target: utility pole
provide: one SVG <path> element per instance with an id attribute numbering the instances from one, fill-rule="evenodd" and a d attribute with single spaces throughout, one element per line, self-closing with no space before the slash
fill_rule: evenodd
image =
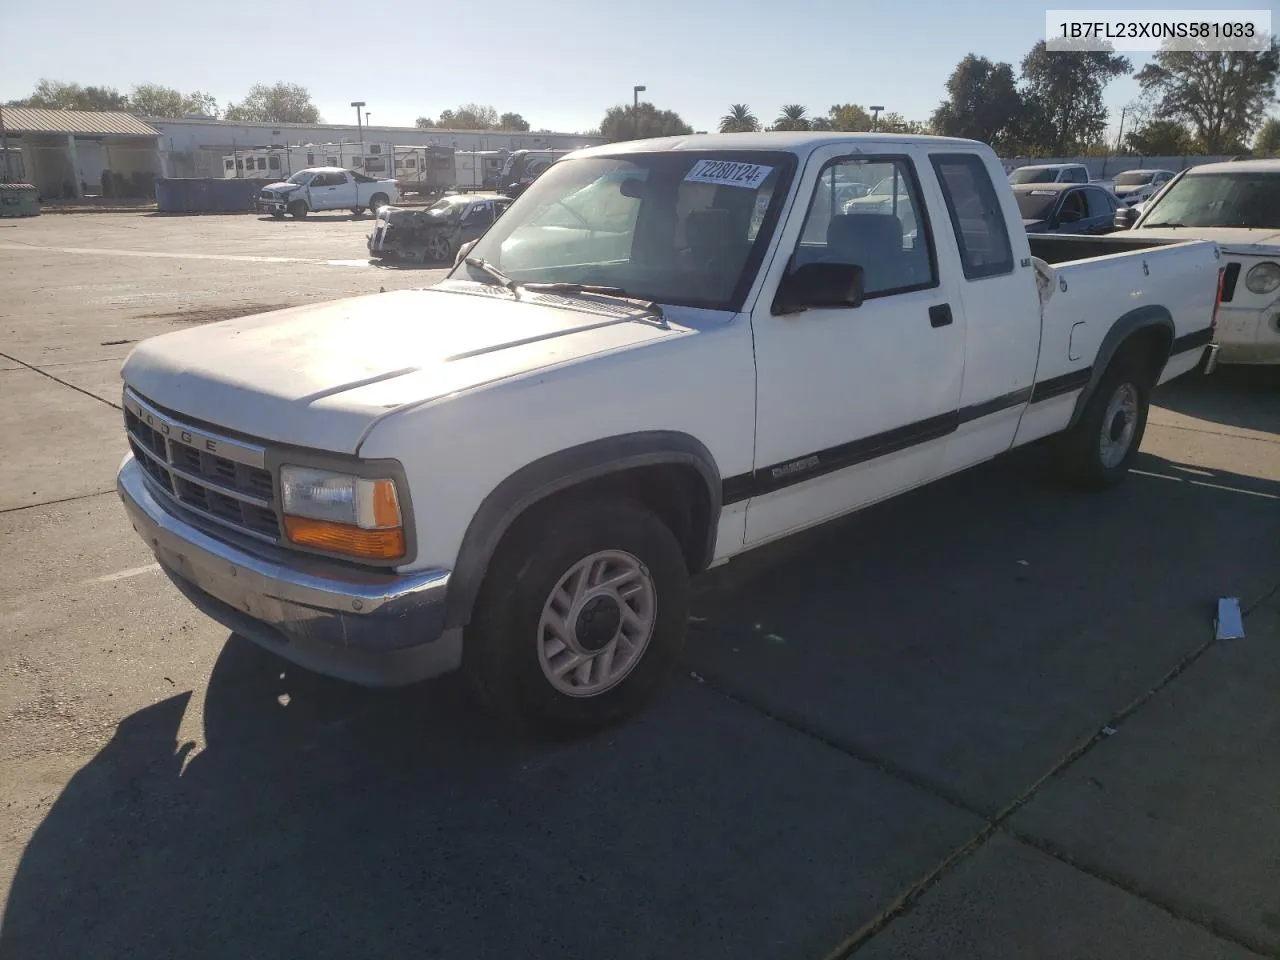
<path id="1" fill-rule="evenodd" d="M 365 101 L 354 101 L 349 105 L 356 108 L 356 112 L 358 129 L 358 140 L 362 154 L 363 152 L 363 139 L 362 108 L 366 106 Z"/>
<path id="2" fill-rule="evenodd" d="M 647 88 L 645 85 L 637 85 L 633 87 L 633 134 L 635 138 L 639 139 L 639 132 L 638 97 L 640 92 L 645 92 Z"/>

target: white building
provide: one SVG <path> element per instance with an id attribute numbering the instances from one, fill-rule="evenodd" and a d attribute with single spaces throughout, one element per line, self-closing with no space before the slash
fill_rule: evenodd
<path id="1" fill-rule="evenodd" d="M 603 138 L 561 133 L 424 129 L 407 127 L 367 126 L 358 129 L 355 124 L 279 124 L 250 122 L 240 123 L 201 118 L 168 119 L 148 118 L 146 122 L 158 132 L 160 157 L 165 175 L 171 177 L 223 177 L 223 157 L 240 150 L 296 146 L 309 143 L 370 142 L 390 143 L 399 146 L 443 146 L 463 150 L 507 150 L 545 148 L 567 149 L 604 143 Z"/>

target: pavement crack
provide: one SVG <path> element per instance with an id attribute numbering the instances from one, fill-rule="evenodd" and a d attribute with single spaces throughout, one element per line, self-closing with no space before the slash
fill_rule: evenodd
<path id="1" fill-rule="evenodd" d="M 1005 825 L 999 829 L 1014 840 L 1058 861 L 1075 870 L 1153 906 L 1177 920 L 1206 930 L 1217 937 L 1263 957 L 1275 956 L 1274 950 L 1265 943 L 1255 940 L 1221 920 L 1212 916 L 1199 914 L 1183 908 L 1143 889 L 1139 883 L 1129 878 L 1113 876 L 1081 862 L 1050 841 L 1029 835 Z"/>
<path id="2" fill-rule="evenodd" d="M 7 514 L 27 510 L 32 510 L 37 508 L 82 500 L 114 493 L 116 489 L 111 489 L 37 503 L 13 507 L 0 508 L 0 514 Z"/>
<path id="3" fill-rule="evenodd" d="M 99 402 L 121 411 L 122 407 L 118 404 L 107 400 L 85 389 L 49 373 L 45 370 L 6 353 L 0 352 L 0 357 L 11 361 L 23 367 Z"/>

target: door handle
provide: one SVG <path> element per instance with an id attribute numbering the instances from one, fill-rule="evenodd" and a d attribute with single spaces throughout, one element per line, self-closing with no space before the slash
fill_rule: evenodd
<path id="1" fill-rule="evenodd" d="M 934 329 L 951 324 L 953 320 L 950 304 L 944 303 L 936 305 L 930 307 L 928 312 L 931 325 Z"/>

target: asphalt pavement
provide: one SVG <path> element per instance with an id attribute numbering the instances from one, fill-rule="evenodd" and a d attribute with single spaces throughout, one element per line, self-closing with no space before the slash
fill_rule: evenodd
<path id="1" fill-rule="evenodd" d="M 124 518 L 112 482 L 124 449 L 118 368 L 132 344 L 149 335 L 278 306 L 433 283 L 442 271 L 373 267 L 363 257 L 369 218 L 169 217 L 135 214 L 64 214 L 0 225 L 0 960 L 127 957 L 754 958 L 1234 958 L 1280 955 L 1280 697 L 1280 370 L 1221 369 L 1159 390 L 1136 471 L 1118 491 L 1085 496 L 1058 485 L 1039 450 L 1025 450 L 740 559 L 698 580 L 685 665 L 664 696 L 635 721 L 585 741 L 521 742 L 489 724 L 454 678 L 394 691 L 362 690 L 291 667 L 202 617 L 167 582 Z M 1213 606 L 1221 595 L 1241 598 L 1247 638 L 1214 642 Z"/>

